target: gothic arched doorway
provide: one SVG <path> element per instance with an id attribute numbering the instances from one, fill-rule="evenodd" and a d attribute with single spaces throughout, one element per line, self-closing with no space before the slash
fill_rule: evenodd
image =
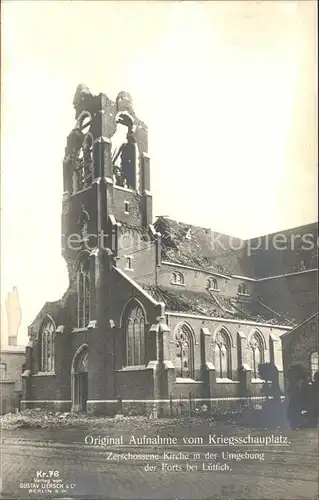
<path id="1" fill-rule="evenodd" d="M 88 390 L 88 352 L 87 345 L 85 344 L 79 348 L 75 355 L 73 359 L 71 372 L 72 382 L 72 411 L 86 412 L 87 408 Z"/>

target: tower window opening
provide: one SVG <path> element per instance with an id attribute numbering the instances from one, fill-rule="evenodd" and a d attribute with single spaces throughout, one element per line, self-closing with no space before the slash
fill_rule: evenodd
<path id="1" fill-rule="evenodd" d="M 82 159 L 83 167 L 83 187 L 85 188 L 89 186 L 92 182 L 93 178 L 93 137 L 89 132 L 85 137 L 83 144 L 83 161 Z"/>
<path id="2" fill-rule="evenodd" d="M 92 122 L 91 117 L 87 115 L 87 116 L 84 117 L 80 124 L 80 129 L 84 135 L 85 134 L 89 131 Z"/>
<path id="3" fill-rule="evenodd" d="M 124 212 L 127 214 L 131 213 L 130 212 L 130 203 L 126 201 L 124 203 Z"/>
<path id="4" fill-rule="evenodd" d="M 84 138 L 80 147 L 76 153 L 74 158 L 73 183 L 73 192 L 77 192 L 82 190 L 91 185 L 93 177 L 93 137 L 89 132 Z"/>
<path id="5" fill-rule="evenodd" d="M 136 163 L 137 159 L 136 142 L 133 131 L 133 123 L 131 118 L 124 113 L 121 113 L 118 118 L 117 123 L 117 129 L 112 139 L 113 147 L 112 155 L 113 171 L 113 178 L 115 185 L 131 189 L 136 189 Z"/>

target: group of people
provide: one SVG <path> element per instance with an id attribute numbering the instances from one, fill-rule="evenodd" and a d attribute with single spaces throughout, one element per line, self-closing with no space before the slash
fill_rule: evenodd
<path id="1" fill-rule="evenodd" d="M 288 398 L 287 417 L 292 429 L 296 429 L 308 427 L 316 427 L 318 424 L 318 411 L 319 389 L 319 372 L 315 372 L 313 379 L 309 382 L 307 378 L 303 377 L 290 382 L 288 390 Z"/>

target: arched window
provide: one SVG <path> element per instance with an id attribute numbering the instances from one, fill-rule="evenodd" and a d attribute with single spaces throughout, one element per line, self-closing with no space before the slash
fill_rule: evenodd
<path id="1" fill-rule="evenodd" d="M 83 189 L 84 175 L 83 152 L 83 144 L 84 136 L 82 132 L 78 129 L 74 129 L 71 133 L 68 138 L 67 146 L 67 150 L 68 156 L 72 170 L 72 194 Z"/>
<path id="2" fill-rule="evenodd" d="M 173 272 L 172 276 L 171 281 L 172 284 L 181 285 L 185 284 L 184 283 L 184 275 L 182 273 L 178 272 Z"/>
<path id="3" fill-rule="evenodd" d="M 84 276 L 84 325 L 86 326 L 89 324 L 90 320 L 90 305 L 91 307 L 90 301 L 91 297 L 90 288 L 90 278 L 87 272 Z"/>
<path id="4" fill-rule="evenodd" d="M 258 369 L 259 365 L 260 364 L 264 362 L 264 349 L 262 339 L 259 333 L 258 332 L 254 332 L 250 340 L 250 346 L 251 366 L 252 374 L 253 378 L 259 378 L 259 373 Z"/>
<path id="5" fill-rule="evenodd" d="M 84 208 L 84 206 L 82 206 L 82 211 L 78 221 L 78 225 L 81 239 L 81 241 L 87 241 L 88 237 L 88 232 L 89 222 L 90 218 L 88 213 Z"/>
<path id="6" fill-rule="evenodd" d="M 218 290 L 218 283 L 216 279 L 211 277 L 209 277 L 207 281 L 207 286 L 209 290 Z"/>
<path id="7" fill-rule="evenodd" d="M 175 346 L 176 358 L 175 362 L 176 374 L 177 377 L 181 377 L 194 378 L 194 346 L 193 333 L 190 327 L 186 324 L 180 324 L 175 331 Z"/>
<path id="8" fill-rule="evenodd" d="M 78 127 L 84 135 L 88 133 L 90 129 L 92 122 L 92 118 L 89 112 L 82 112 L 78 120 Z"/>
<path id="9" fill-rule="evenodd" d="M 245 283 L 241 283 L 238 287 L 238 294 L 244 295 L 248 295 L 248 289 L 246 284 Z"/>
<path id="10" fill-rule="evenodd" d="M 83 328 L 87 327 L 90 321 L 91 317 L 91 276 L 89 263 L 89 259 L 87 254 L 84 255 L 78 264 L 77 273 L 77 279 L 78 301 L 78 328 Z"/>
<path id="11" fill-rule="evenodd" d="M 43 323 L 39 333 L 39 352 L 40 356 L 39 365 L 39 370 L 42 372 L 54 372 L 55 342 L 55 332 L 56 328 L 53 322 L 50 318 L 46 318 L 48 319 Z"/>
<path id="12" fill-rule="evenodd" d="M 319 369 L 318 362 L 318 352 L 315 352 L 311 354 L 310 359 L 310 364 L 311 376 L 313 380 L 315 373 L 317 373 Z"/>
<path id="13" fill-rule="evenodd" d="M 93 176 L 93 137 L 91 133 L 87 133 L 82 140 L 81 146 L 75 157 L 74 161 L 73 184 L 73 192 L 77 192 L 82 190 L 86 188 L 92 184 Z"/>
<path id="14" fill-rule="evenodd" d="M 75 193 L 82 190 L 87 187 L 92 183 L 93 175 L 93 137 L 90 131 L 92 121 L 92 117 L 88 112 L 84 112 L 80 117 L 78 121 L 77 126 L 71 133 L 68 139 L 67 149 L 68 153 L 72 160 L 73 172 L 73 181 L 72 192 Z"/>
<path id="15" fill-rule="evenodd" d="M 125 322 L 126 344 L 126 365 L 129 366 L 141 365 L 145 364 L 145 320 L 144 313 L 141 307 L 137 304 L 132 308 L 131 308 Z"/>
<path id="16" fill-rule="evenodd" d="M 73 193 L 80 191 L 84 188 L 84 164 L 83 151 L 82 146 L 78 154 L 77 158 L 75 160 L 74 173 Z"/>
<path id="17" fill-rule="evenodd" d="M 91 133 L 87 133 L 84 139 L 83 144 L 83 187 L 85 188 L 92 184 L 93 176 L 93 137 Z"/>
<path id="18" fill-rule="evenodd" d="M 231 344 L 230 340 L 229 335 L 225 330 L 220 330 L 216 335 L 215 358 L 216 377 L 221 378 L 225 378 L 232 379 L 231 354 Z"/>

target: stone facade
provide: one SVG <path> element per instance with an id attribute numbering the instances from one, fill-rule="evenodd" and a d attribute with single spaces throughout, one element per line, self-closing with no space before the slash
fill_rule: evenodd
<path id="1" fill-rule="evenodd" d="M 134 407 L 136 411 L 149 411 L 155 403 L 164 411 L 171 399 L 193 398 L 196 402 L 218 397 L 260 396 L 263 384 L 258 375 L 258 363 L 272 361 L 277 365 L 280 385 L 283 390 L 281 336 L 294 327 L 293 298 L 283 298 L 273 304 L 271 286 L 280 289 L 292 273 L 299 276 L 292 295 L 303 295 L 308 290 L 312 293 L 312 272 L 285 270 L 285 276 L 276 277 L 269 268 L 267 278 L 273 285 L 264 285 L 254 266 L 268 254 L 264 251 L 251 255 L 249 242 L 218 234 L 207 229 L 180 223 L 161 217 L 152 225 L 152 200 L 150 180 L 150 161 L 147 150 L 147 126 L 135 115 L 131 97 L 125 92 L 120 93 L 114 103 L 103 94 L 95 96 L 83 85 L 78 87 L 74 100 L 76 126 L 68 137 L 63 166 L 64 190 L 62 202 L 62 251 L 69 273 L 69 288 L 60 301 L 45 304 L 29 328 L 30 343 L 27 348 L 23 385 L 25 406 L 45 406 L 52 409 L 112 413 Z"/>

